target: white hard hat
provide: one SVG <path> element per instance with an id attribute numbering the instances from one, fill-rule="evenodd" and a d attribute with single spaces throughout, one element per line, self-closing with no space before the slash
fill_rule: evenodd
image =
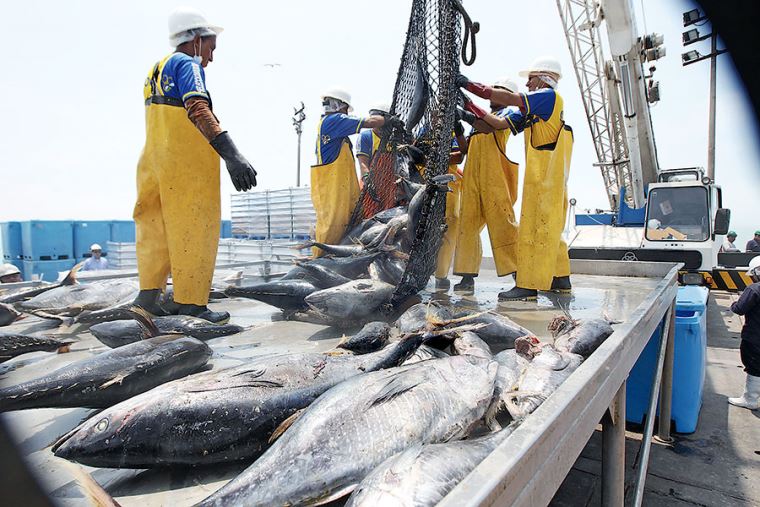
<path id="1" fill-rule="evenodd" d="M 650 219 L 647 223 L 647 228 L 650 229 L 659 229 L 662 225 L 660 220 L 656 219 Z"/>
<path id="2" fill-rule="evenodd" d="M 556 74 L 558 78 L 562 77 L 560 62 L 556 58 L 549 56 L 543 56 L 534 60 L 531 64 L 528 69 L 520 71 L 518 74 L 522 77 L 528 77 L 532 73 L 547 72 Z"/>
<path id="3" fill-rule="evenodd" d="M 496 81 L 493 86 L 503 88 L 513 93 L 517 93 L 519 89 L 517 84 L 514 80 L 504 77 L 506 78 L 501 78 Z"/>
<path id="4" fill-rule="evenodd" d="M 338 88 L 334 88 L 327 91 L 320 97 L 324 100 L 326 98 L 332 98 L 340 101 L 348 105 L 348 110 L 349 112 L 353 111 L 353 107 L 351 105 L 351 96 L 348 92 L 343 89 Z"/>
<path id="5" fill-rule="evenodd" d="M 369 110 L 370 111 L 379 111 L 387 114 L 388 113 L 390 112 L 390 104 L 389 104 L 385 102 L 381 102 L 379 103 L 375 103 L 372 108 L 371 106 Z"/>
<path id="6" fill-rule="evenodd" d="M 19 268 L 13 264 L 7 263 L 3 263 L 5 264 L 0 265 L 0 277 L 3 277 L 15 274 L 19 274 L 20 272 Z"/>
<path id="7" fill-rule="evenodd" d="M 749 264 L 749 268 L 746 274 L 749 276 L 756 276 L 760 277 L 760 255 L 757 255 L 750 260 Z"/>
<path id="8" fill-rule="evenodd" d="M 91 245 L 90 250 L 102 250 L 102 248 L 99 244 L 95 243 Z"/>
<path id="9" fill-rule="evenodd" d="M 182 6 L 177 8 L 169 14 L 168 22 L 169 38 L 173 45 L 178 45 L 192 39 L 182 38 L 178 36 L 190 30 L 199 29 L 205 29 L 209 30 L 209 35 L 222 33 L 223 28 L 217 25 L 211 24 L 203 13 L 195 8 Z"/>

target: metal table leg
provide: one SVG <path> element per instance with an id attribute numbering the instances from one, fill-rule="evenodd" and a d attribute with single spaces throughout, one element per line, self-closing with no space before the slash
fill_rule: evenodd
<path id="1" fill-rule="evenodd" d="M 602 455 L 602 505 L 606 507 L 622 507 L 624 503 L 625 459 L 625 418 L 626 383 L 624 380 L 602 422 L 603 430 Z"/>

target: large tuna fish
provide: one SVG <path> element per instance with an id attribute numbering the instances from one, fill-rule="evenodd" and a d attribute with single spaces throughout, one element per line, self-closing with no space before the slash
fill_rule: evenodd
<path id="1" fill-rule="evenodd" d="M 22 314 L 15 310 L 12 306 L 8 304 L 0 303 L 0 327 L 9 325 L 20 317 Z"/>
<path id="2" fill-rule="evenodd" d="M 32 298 L 50 290 L 64 286 L 77 285 L 76 272 L 83 266 L 84 262 L 73 267 L 61 281 L 53 284 L 43 284 L 33 287 L 27 287 L 2 293 L 0 296 L 0 303 L 10 304 Z"/>
<path id="3" fill-rule="evenodd" d="M 305 298 L 306 303 L 314 309 L 330 317 L 351 319 L 356 320 L 376 312 L 383 304 L 389 302 L 395 287 L 382 281 L 370 280 L 355 280 L 345 284 L 315 292 Z"/>
<path id="4" fill-rule="evenodd" d="M 337 347 L 360 354 L 371 352 L 379 349 L 387 343 L 391 332 L 390 326 L 386 322 L 376 321 L 368 323 L 357 333 L 353 336 L 346 338 L 339 343 Z"/>
<path id="5" fill-rule="evenodd" d="M 498 414 L 507 409 L 507 403 L 512 400 L 510 397 L 518 387 L 518 382 L 521 378 L 524 370 L 530 362 L 512 348 L 499 353 L 494 356 L 494 360 L 498 362 L 499 366 L 497 372 L 492 403 L 488 410 L 485 419 L 486 424 L 493 429 L 499 429 L 501 426 L 496 419 Z"/>
<path id="6" fill-rule="evenodd" d="M 498 432 L 470 440 L 414 446 L 399 454 L 387 459 L 362 480 L 345 505 L 349 507 L 381 506 L 386 507 L 431 507 L 436 505 L 489 454 L 512 433 L 514 427 L 510 426 Z"/>
<path id="7" fill-rule="evenodd" d="M 236 478 L 199 504 L 203 506 L 245 505 L 250 506 L 294 505 L 321 502 L 347 494 L 373 469 L 387 458 L 416 444 L 444 442 L 463 438 L 483 415 L 491 399 L 497 366 L 495 362 L 469 356 L 454 357 L 371 373 L 353 378 L 330 389 L 311 405 L 258 460 Z"/>
<path id="8" fill-rule="evenodd" d="M 83 407 L 100 408 L 109 406 L 171 380 L 176 379 L 197 371 L 206 364 L 212 353 L 211 349 L 204 343 L 194 338 L 169 336 L 152 338 L 107 351 L 93 357 L 77 361 L 37 379 L 0 389 L 0 411 L 47 407 Z"/>
<path id="9" fill-rule="evenodd" d="M 196 317 L 181 315 L 174 316 L 156 317 L 152 319 L 160 334 L 176 334 L 193 337 L 202 340 L 206 340 L 238 333 L 245 329 L 241 326 L 230 324 L 218 325 Z M 90 327 L 90 332 L 100 341 L 109 347 L 114 348 L 155 336 L 148 329 L 135 320 L 117 320 L 97 324 Z"/>
<path id="10" fill-rule="evenodd" d="M 488 344 L 492 351 L 499 352 L 505 349 L 514 348 L 514 342 L 518 337 L 530 335 L 530 331 L 516 323 L 507 317 L 493 312 L 488 311 L 479 313 L 459 315 L 453 321 L 455 326 L 460 323 L 475 324 L 484 324 L 485 326 L 477 330 L 477 335 Z"/>
<path id="11" fill-rule="evenodd" d="M 52 337 L 36 336 L 13 333 L 6 333 L 0 332 L 0 363 L 22 354 L 38 351 L 44 351 L 51 352 L 64 349 L 73 342 L 72 340 L 60 340 Z"/>
<path id="12" fill-rule="evenodd" d="M 242 366 L 216 371 L 205 372 L 163 385 L 112 407 L 96 415 L 56 444 L 53 450 L 56 455 L 91 466 L 145 468 L 173 465 L 196 465 L 256 458 L 265 450 L 274 431 L 281 423 L 297 411 L 306 407 L 317 397 L 331 387 L 346 379 L 366 372 L 397 365 L 420 345 L 421 336 L 409 336 L 377 352 L 364 355 L 293 354 L 255 359 Z"/>
<path id="13" fill-rule="evenodd" d="M 307 280 L 299 279 L 289 279 L 287 280 L 280 280 L 239 287 L 231 286 L 225 290 L 225 294 L 230 297 L 240 297 L 254 299 L 279 308 L 285 310 L 297 310 L 307 308 L 304 298 L 318 290 L 316 286 Z"/>
<path id="14" fill-rule="evenodd" d="M 29 312 L 40 311 L 50 314 L 57 315 L 74 316 L 84 311 L 91 310 L 97 310 L 119 305 L 134 299 L 139 289 L 138 283 L 134 280 L 119 279 L 115 280 L 97 281 L 85 284 L 69 285 L 63 285 L 42 293 L 29 300 L 18 303 L 19 309 Z"/>
<path id="15" fill-rule="evenodd" d="M 549 325 L 549 329 L 555 338 L 554 346 L 559 350 L 576 354 L 588 358 L 614 331 L 609 321 L 601 318 L 575 320 L 565 316 L 560 316 L 552 320 Z"/>

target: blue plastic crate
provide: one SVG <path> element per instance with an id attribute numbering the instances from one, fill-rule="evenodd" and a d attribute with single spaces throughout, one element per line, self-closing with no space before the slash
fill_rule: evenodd
<path id="1" fill-rule="evenodd" d="M 671 416 L 677 433 L 693 433 L 696 429 L 701 405 L 706 366 L 706 344 L 707 332 L 706 311 L 709 292 L 705 287 L 688 286 L 679 288 L 676 303 L 676 316 Z M 626 397 L 626 419 L 630 422 L 642 424 L 646 415 L 660 341 L 659 329 L 652 337 L 634 366 L 628 378 Z"/>
<path id="2" fill-rule="evenodd" d="M 136 242 L 135 225 L 134 221 L 128 221 L 121 220 L 117 221 L 111 221 L 110 226 L 110 241 L 124 243 L 132 243 Z"/>
<path id="3" fill-rule="evenodd" d="M 2 249 L 4 260 L 8 261 L 15 260 L 22 260 L 23 258 L 21 227 L 21 222 L 2 222 L 0 225 L 0 234 L 2 237 Z"/>
<path id="4" fill-rule="evenodd" d="M 28 261 L 44 261 L 73 259 L 73 234 L 71 221 L 52 221 L 33 220 L 21 222 L 22 242 L 23 260 Z"/>
<path id="5" fill-rule="evenodd" d="M 59 272 L 69 270 L 76 264 L 72 258 L 65 260 L 41 261 L 23 261 L 23 268 L 22 270 L 25 281 L 30 281 L 34 279 L 34 275 L 38 275 L 42 280 L 52 282 L 57 280 Z"/>
<path id="6" fill-rule="evenodd" d="M 232 225 L 231 220 L 222 220 L 221 223 L 220 234 L 220 238 L 232 238 Z"/>
<path id="7" fill-rule="evenodd" d="M 103 254 L 107 255 L 107 244 L 110 239 L 111 231 L 111 221 L 75 221 L 73 224 L 73 238 L 74 258 L 80 260 L 91 257 L 90 246 L 95 243 L 99 244 L 103 250 Z"/>

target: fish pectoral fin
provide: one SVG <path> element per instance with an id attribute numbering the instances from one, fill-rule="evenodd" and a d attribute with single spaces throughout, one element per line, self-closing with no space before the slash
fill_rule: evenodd
<path id="1" fill-rule="evenodd" d="M 267 442 L 270 444 L 277 440 L 298 418 L 299 418 L 306 409 L 302 408 L 295 412 L 281 423 L 274 431 Z"/>
<path id="2" fill-rule="evenodd" d="M 125 373 L 127 374 L 120 374 L 105 382 L 99 386 L 99 389 L 104 389 L 112 385 L 117 384 L 121 384 L 125 378 L 129 377 L 129 373 Z"/>
<path id="3" fill-rule="evenodd" d="M 63 461 L 69 469 L 76 483 L 80 486 L 85 497 L 89 499 L 89 504 L 99 507 L 122 507 L 113 498 L 109 493 L 105 491 L 101 485 L 96 482 L 90 474 L 84 471 L 81 466 L 71 463 Z"/>
<path id="4" fill-rule="evenodd" d="M 379 392 L 376 397 L 369 402 L 369 408 L 388 402 L 400 396 L 416 387 L 420 382 L 408 383 L 404 382 L 403 377 L 393 376 Z"/>
<path id="5" fill-rule="evenodd" d="M 339 489 L 334 492 L 325 494 L 325 496 L 315 499 L 304 502 L 303 505 L 316 507 L 317 506 L 323 505 L 334 501 L 352 493 L 359 484 L 355 483 Z"/>
<path id="6" fill-rule="evenodd" d="M 348 355 L 353 355 L 348 352 L 343 350 L 332 350 L 324 352 L 324 355 L 332 357 Z M 339 343 L 338 346 L 340 345 Z"/>

